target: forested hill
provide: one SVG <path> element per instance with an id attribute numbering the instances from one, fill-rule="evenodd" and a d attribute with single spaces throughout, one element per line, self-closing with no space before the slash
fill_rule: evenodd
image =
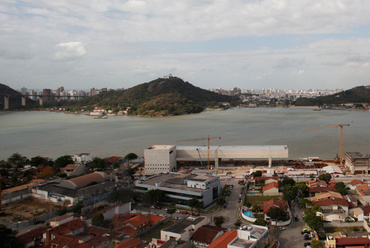
<path id="1" fill-rule="evenodd" d="M 238 103 L 239 98 L 227 96 L 205 90 L 195 86 L 176 77 L 169 78 L 159 78 L 150 82 L 141 84 L 123 91 L 114 91 L 104 92 L 96 96 L 85 99 L 80 101 L 80 104 L 106 106 L 123 108 L 130 107 L 132 115 L 158 115 L 162 116 L 171 115 L 177 115 L 194 113 L 198 113 L 204 110 L 205 108 L 217 106 L 226 101 L 232 105 Z"/>
<path id="2" fill-rule="evenodd" d="M 311 99 L 312 98 L 298 98 L 295 103 L 296 106 L 315 106 L 332 105 L 336 105 L 346 103 L 370 103 L 370 86 L 359 86 L 348 90 L 344 91 L 328 96 L 323 96 Z"/>

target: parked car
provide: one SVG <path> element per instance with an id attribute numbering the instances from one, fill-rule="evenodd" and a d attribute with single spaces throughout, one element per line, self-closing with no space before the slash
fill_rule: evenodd
<path id="1" fill-rule="evenodd" d="M 190 215 L 195 216 L 199 216 L 199 213 L 195 213 L 193 212 L 191 213 L 190 214 Z"/>
<path id="2" fill-rule="evenodd" d="M 311 242 L 305 242 L 304 245 L 305 248 L 310 248 L 311 246 Z"/>
<path id="3" fill-rule="evenodd" d="M 304 236 L 304 240 L 310 240 L 311 239 L 309 235 L 310 234 L 305 233 Z"/>
<path id="4" fill-rule="evenodd" d="M 184 214 L 188 214 L 188 212 L 187 211 L 183 211 L 180 213 Z"/>
<path id="5" fill-rule="evenodd" d="M 303 230 L 302 228 L 301 234 L 306 234 L 310 233 L 310 229 L 306 228 L 304 228 Z"/>

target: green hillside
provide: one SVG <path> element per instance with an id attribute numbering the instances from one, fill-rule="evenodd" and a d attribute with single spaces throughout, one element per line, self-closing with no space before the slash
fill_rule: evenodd
<path id="1" fill-rule="evenodd" d="M 150 82 L 141 84 L 126 90 L 120 91 L 114 91 L 104 92 L 96 96 L 85 99 L 78 102 L 79 105 L 95 105 L 113 108 L 121 108 L 130 107 L 131 114 L 136 115 L 164 116 L 171 115 L 178 115 L 194 113 L 198 113 L 202 111 L 207 107 L 212 107 L 217 106 L 222 102 L 227 102 L 235 106 L 239 100 L 237 97 L 231 97 L 212 92 L 196 87 L 189 83 L 179 78 L 173 77 L 171 78 L 159 78 Z"/>
<path id="2" fill-rule="evenodd" d="M 311 99 L 312 98 L 298 98 L 295 103 L 296 106 L 314 106 L 333 105 L 337 105 L 350 102 L 353 103 L 370 103 L 370 87 L 368 86 L 359 86 L 354 88 L 344 91 L 328 96 L 323 96 Z"/>

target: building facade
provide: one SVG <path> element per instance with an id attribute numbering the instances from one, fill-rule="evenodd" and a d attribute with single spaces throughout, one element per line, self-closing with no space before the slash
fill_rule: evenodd
<path id="1" fill-rule="evenodd" d="M 360 152 L 346 152 L 345 155 L 345 166 L 346 170 L 352 174 L 369 174 L 370 166 L 370 157 Z"/>
<path id="2" fill-rule="evenodd" d="M 175 171 L 176 167 L 176 146 L 174 145 L 154 145 L 144 150 L 145 170 L 145 174 L 148 175 L 152 175 L 160 173 L 171 172 Z"/>

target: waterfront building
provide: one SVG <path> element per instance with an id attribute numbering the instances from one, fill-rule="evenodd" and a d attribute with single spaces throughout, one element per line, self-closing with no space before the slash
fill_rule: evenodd
<path id="1" fill-rule="evenodd" d="M 175 171 L 176 167 L 176 146 L 174 145 L 154 145 L 144 150 L 145 170 L 145 174 L 150 175 L 161 173 L 171 172 Z"/>
<path id="2" fill-rule="evenodd" d="M 344 163 L 345 168 L 349 173 L 354 174 L 368 174 L 370 169 L 370 157 L 360 152 L 346 152 L 345 155 L 345 165 Z"/>
<path id="3" fill-rule="evenodd" d="M 140 192 L 144 193 L 150 190 L 158 189 L 164 191 L 166 195 L 165 202 L 169 203 L 173 201 L 177 204 L 187 206 L 188 200 L 195 198 L 203 202 L 204 206 L 206 207 L 215 202 L 219 196 L 222 188 L 219 176 L 190 174 L 168 173 L 161 173 L 144 180 L 139 180 L 135 182 L 135 189 Z"/>

